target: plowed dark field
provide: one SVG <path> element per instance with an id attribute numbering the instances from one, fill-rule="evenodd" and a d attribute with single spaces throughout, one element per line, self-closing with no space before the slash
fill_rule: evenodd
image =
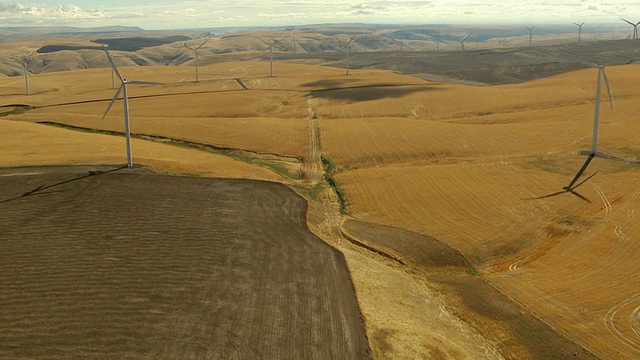
<path id="1" fill-rule="evenodd" d="M 112 358 L 117 359 L 358 359 L 370 357 L 364 326 L 343 256 L 309 232 L 305 224 L 306 202 L 289 189 L 279 184 L 253 181 L 171 177 L 151 174 L 141 170 L 126 169 L 89 175 L 87 169 L 56 168 L 54 169 L 0 169 L 0 359 Z"/>

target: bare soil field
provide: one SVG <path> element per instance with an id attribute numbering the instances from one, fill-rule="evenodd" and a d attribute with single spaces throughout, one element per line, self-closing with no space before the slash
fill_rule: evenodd
<path id="1" fill-rule="evenodd" d="M 344 257 L 308 231 L 305 221 L 306 201 L 281 184 L 247 181 L 202 179 L 154 175 L 138 170 L 101 167 L 89 174 L 84 168 L 39 168 L 5 169 L 0 172 L 0 226 L 2 233 L 0 260 L 3 264 L 0 280 L 0 357 L 41 359 L 64 358 L 223 358 L 254 359 L 345 358 L 362 359 L 370 356 L 362 320 Z"/>

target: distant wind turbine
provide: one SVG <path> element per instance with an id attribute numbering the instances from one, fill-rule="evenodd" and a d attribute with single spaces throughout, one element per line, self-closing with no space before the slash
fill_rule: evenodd
<path id="1" fill-rule="evenodd" d="M 529 32 L 529 47 L 533 46 L 532 45 L 533 30 L 535 29 L 537 25 L 535 25 L 531 27 L 524 26 Z"/>
<path id="2" fill-rule="evenodd" d="M 585 22 L 584 21 L 581 23 L 575 23 L 574 21 L 574 25 L 578 27 L 579 31 L 578 41 L 580 44 L 581 40 L 582 27 Z"/>
<path id="3" fill-rule="evenodd" d="M 636 23 L 634 23 L 630 21 L 623 18 L 620 19 L 634 27 L 633 33 L 633 37 L 632 35 L 633 40 L 637 40 L 638 38 L 638 27 L 640 24 L 640 22 Z"/>
<path id="4" fill-rule="evenodd" d="M 34 55 L 35 51 L 33 51 L 24 59 L 23 63 L 23 67 L 25 79 L 25 92 L 27 96 L 30 96 L 29 77 L 29 75 L 28 64 L 32 56 Z"/>
<path id="5" fill-rule="evenodd" d="M 349 75 L 349 64 L 350 50 L 350 46 L 351 42 L 355 39 L 355 37 L 359 35 L 360 34 L 354 34 L 345 45 L 345 49 L 343 50 L 346 54 L 346 75 Z"/>
<path id="6" fill-rule="evenodd" d="M 258 38 L 259 40 L 268 46 L 270 53 L 270 77 L 273 77 L 273 47 L 279 44 L 282 40 L 282 39 L 275 40 L 274 39 L 272 43 L 269 43 L 264 40 L 260 38 Z"/>
<path id="7" fill-rule="evenodd" d="M 293 53 L 296 54 L 297 52 L 297 44 L 296 35 L 297 34 L 293 33 Z"/>
<path id="8" fill-rule="evenodd" d="M 472 34 L 470 34 L 465 37 L 465 38 L 455 40 L 460 43 L 461 47 L 460 60 L 460 69 L 462 69 L 462 64 L 465 47 L 464 45 L 465 41 L 469 39 L 470 38 Z"/>
<path id="9" fill-rule="evenodd" d="M 199 63 L 198 50 L 204 46 L 208 41 L 208 39 L 207 39 L 200 45 L 195 48 L 193 48 L 189 47 L 185 42 L 184 46 L 189 49 L 194 51 L 195 63 L 195 82 L 198 83 L 199 81 Z"/>
<path id="10" fill-rule="evenodd" d="M 107 56 L 112 68 L 117 76 L 121 80 L 121 85 L 116 92 L 113 98 L 101 119 L 104 119 L 111 108 L 118 98 L 121 92 L 123 95 L 124 119 L 127 156 L 127 166 L 131 167 L 133 166 L 131 150 L 131 143 L 130 126 L 128 97 L 127 86 L 129 84 L 139 84 L 143 85 L 148 84 L 158 84 L 153 82 L 139 81 L 131 81 L 124 79 L 118 70 L 112 57 L 106 48 L 103 48 Z"/>
<path id="11" fill-rule="evenodd" d="M 436 36 L 434 37 L 436 44 L 436 51 L 439 51 L 440 39 L 440 33 L 439 30 L 436 34 Z"/>

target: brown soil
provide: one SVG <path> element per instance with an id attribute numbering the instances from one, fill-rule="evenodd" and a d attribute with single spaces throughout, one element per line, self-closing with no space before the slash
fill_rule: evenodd
<path id="1" fill-rule="evenodd" d="M 0 172 L 0 263 L 0 358 L 60 359 L 65 358 L 139 358 L 290 359 L 369 358 L 370 354 L 360 313 L 344 258 L 340 253 L 309 232 L 305 222 L 306 202 L 283 185 L 265 182 L 160 176 L 133 169 L 103 171 L 109 168 L 94 168 L 93 175 L 84 168 L 13 168 Z"/>

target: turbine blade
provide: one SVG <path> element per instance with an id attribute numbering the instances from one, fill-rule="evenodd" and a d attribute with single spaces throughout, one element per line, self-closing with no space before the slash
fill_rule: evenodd
<path id="1" fill-rule="evenodd" d="M 266 42 L 266 41 L 259 37 L 257 37 L 259 40 L 268 46 L 270 46 L 270 44 Z"/>
<path id="2" fill-rule="evenodd" d="M 469 39 L 472 35 L 473 34 L 470 34 L 468 35 L 462 40 L 463 42 Z"/>
<path id="3" fill-rule="evenodd" d="M 635 24 L 623 18 L 620 19 L 627 23 L 633 26 L 635 26 Z"/>
<path id="4" fill-rule="evenodd" d="M 112 57 L 108 50 L 103 46 L 103 50 L 104 50 L 113 69 L 117 76 L 121 81 L 122 82 L 124 82 L 124 79 L 118 70 Z"/>
<path id="5" fill-rule="evenodd" d="M 102 118 L 103 119 L 105 118 L 107 114 L 110 110 L 113 105 L 117 100 L 125 84 L 123 83 L 118 89 L 115 94 L 113 98 L 105 112 Z"/>
<path id="6" fill-rule="evenodd" d="M 608 78 L 606 74 L 605 68 L 603 66 L 602 71 L 603 75 L 605 82 L 605 83 L 607 90 L 610 103 L 611 109 L 613 109 L 613 99 L 609 83 Z"/>

